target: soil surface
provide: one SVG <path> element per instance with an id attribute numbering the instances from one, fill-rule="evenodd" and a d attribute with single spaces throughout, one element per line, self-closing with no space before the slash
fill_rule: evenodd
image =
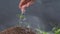
<path id="1" fill-rule="evenodd" d="M 0 34 L 35 34 L 35 32 L 31 31 L 33 30 L 29 28 L 17 27 L 12 27 L 10 28 L 9 28 L 5 30 L 0 32 Z"/>

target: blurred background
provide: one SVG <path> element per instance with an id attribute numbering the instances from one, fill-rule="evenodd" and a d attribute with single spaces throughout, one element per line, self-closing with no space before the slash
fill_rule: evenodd
<path id="1" fill-rule="evenodd" d="M 13 26 L 18 25 L 19 18 L 18 18 L 17 14 L 20 14 L 21 12 L 19 8 L 18 9 L 18 5 L 20 1 L 21 0 L 0 0 L 0 31 L 4 30 L 5 29 Z M 41 12 L 46 11 L 60 11 L 60 0 L 36 0 L 35 4 L 34 4 L 28 8 L 27 9 L 26 13 L 27 17 L 28 22 L 29 21 L 31 25 L 29 26 L 32 26 L 34 28 L 35 27 L 36 28 L 38 24 L 40 24 L 39 18 L 40 12 L 42 9 L 43 11 Z M 43 8 L 44 8 L 44 9 L 43 10 Z M 46 8 L 46 9 L 45 10 L 45 8 Z M 49 9 L 48 10 L 48 8 L 49 8 Z M 53 8 L 54 8 L 54 9 L 53 10 Z"/>
<path id="2" fill-rule="evenodd" d="M 0 31 L 12 26 L 15 26 L 17 24 L 18 20 L 17 16 L 16 15 L 20 13 L 20 9 L 19 11 L 18 6 L 19 0 L 0 0 Z"/>

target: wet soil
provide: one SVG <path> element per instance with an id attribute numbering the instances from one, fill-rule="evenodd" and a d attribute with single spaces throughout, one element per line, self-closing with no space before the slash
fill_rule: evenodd
<path id="1" fill-rule="evenodd" d="M 34 34 L 36 33 L 31 30 L 33 29 L 22 27 L 12 27 L 10 28 L 9 28 L 0 32 L 0 34 Z"/>

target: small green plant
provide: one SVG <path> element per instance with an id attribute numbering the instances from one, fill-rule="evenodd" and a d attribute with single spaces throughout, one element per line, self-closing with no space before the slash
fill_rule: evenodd
<path id="1" fill-rule="evenodd" d="M 18 23 L 21 26 L 22 23 L 24 27 L 30 28 L 30 25 L 29 22 L 26 22 L 25 20 L 26 20 L 26 16 L 22 14 L 18 14 L 17 16 L 18 16 L 19 19 L 21 20 Z M 23 22 L 21 23 L 21 22 Z M 25 21 L 25 22 L 24 22 Z M 24 23 L 24 24 L 23 23 Z"/>

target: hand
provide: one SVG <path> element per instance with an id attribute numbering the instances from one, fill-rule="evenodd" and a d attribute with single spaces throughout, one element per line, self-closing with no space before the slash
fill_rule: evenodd
<path id="1" fill-rule="evenodd" d="M 23 15 L 24 12 L 25 14 L 25 9 L 34 3 L 34 0 L 21 0 L 19 4 L 19 9 L 21 9 Z"/>

